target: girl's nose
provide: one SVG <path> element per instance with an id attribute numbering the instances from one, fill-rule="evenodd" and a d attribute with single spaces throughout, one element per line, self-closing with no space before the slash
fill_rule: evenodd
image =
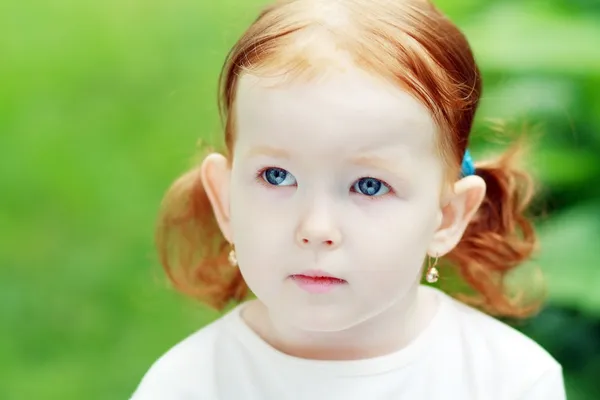
<path id="1" fill-rule="evenodd" d="M 300 223 L 296 233 L 296 241 L 299 246 L 305 248 L 322 249 L 332 249 L 338 247 L 342 241 L 342 236 L 338 227 L 330 217 L 322 213 L 320 214 L 314 213 Z"/>

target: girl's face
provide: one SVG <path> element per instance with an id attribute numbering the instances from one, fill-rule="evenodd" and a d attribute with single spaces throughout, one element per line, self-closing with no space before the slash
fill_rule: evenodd
<path id="1" fill-rule="evenodd" d="M 420 281 L 422 264 L 434 235 L 442 220 L 439 200 L 443 174 L 442 165 L 435 150 L 436 127 L 428 110 L 410 95 L 389 83 L 377 80 L 365 72 L 350 68 L 320 81 L 278 85 L 268 79 L 245 75 L 240 79 L 234 113 L 236 133 L 233 163 L 228 187 L 230 238 L 235 245 L 240 269 L 250 288 L 272 313 L 303 329 L 318 331 L 335 331 L 349 328 L 383 311 L 397 302 Z M 292 276 L 311 270 L 327 273 L 345 281 L 324 293 L 313 293 L 302 288 Z"/>

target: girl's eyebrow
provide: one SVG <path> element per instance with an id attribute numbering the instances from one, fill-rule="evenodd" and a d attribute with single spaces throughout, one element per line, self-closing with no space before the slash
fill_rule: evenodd
<path id="1" fill-rule="evenodd" d="M 399 169 L 398 166 L 388 160 L 378 156 L 372 155 L 364 155 L 352 158 L 351 161 L 354 164 L 366 167 L 370 167 L 387 171 L 388 172 L 397 176 L 407 178 L 407 173 Z"/>
<path id="2" fill-rule="evenodd" d="M 291 157 L 289 152 L 285 150 L 269 146 L 261 146 L 255 147 L 250 149 L 247 153 L 247 157 L 251 157 L 263 155 L 277 158 L 290 159 Z"/>

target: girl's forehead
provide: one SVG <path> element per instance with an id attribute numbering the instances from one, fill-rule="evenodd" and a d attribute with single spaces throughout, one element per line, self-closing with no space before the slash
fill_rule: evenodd
<path id="1" fill-rule="evenodd" d="M 247 74 L 242 75 L 237 90 L 237 101 L 246 105 L 254 103 L 258 99 L 273 106 L 296 105 L 294 106 L 317 104 L 321 106 L 328 106 L 328 111 L 339 111 L 351 114 L 358 110 L 365 116 L 373 115 L 378 117 L 391 113 L 396 114 L 405 109 L 407 115 L 403 118 L 420 119 L 430 117 L 427 109 L 409 93 L 390 81 L 386 81 L 360 69 L 348 68 L 331 70 L 313 78 L 304 79 L 286 80 L 286 74 L 279 77 L 263 77 Z"/>
<path id="2" fill-rule="evenodd" d="M 429 110 L 408 92 L 390 82 L 378 79 L 358 69 L 346 69 L 310 80 L 285 82 L 280 78 L 267 78 L 246 74 L 241 77 L 236 94 L 235 114 L 237 139 L 250 144 L 257 142 L 264 144 L 279 142 L 306 147 L 306 140 L 325 145 L 365 148 L 396 145 L 418 151 L 431 152 L 437 129 Z"/>

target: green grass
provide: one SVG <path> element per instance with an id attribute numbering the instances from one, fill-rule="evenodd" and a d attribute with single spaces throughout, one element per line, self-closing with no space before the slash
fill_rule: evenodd
<path id="1" fill-rule="evenodd" d="M 198 138 L 212 140 L 219 135 L 216 101 L 217 77 L 227 51 L 264 1 L 142 0 L 132 1 L 110 0 L 101 2 L 57 0 L 51 2 L 38 0 L 0 3 L 0 231 L 2 244 L 0 253 L 0 399 L 126 399 L 153 361 L 189 333 L 217 317 L 216 313 L 181 297 L 169 288 L 156 260 L 153 244 L 154 223 L 160 199 L 171 182 L 190 166 Z M 485 3 L 473 0 L 461 3 L 441 2 L 455 14 L 479 11 Z M 570 51 L 580 51 L 587 70 L 600 64 L 581 42 Z M 516 57 L 503 57 L 501 69 L 523 66 Z M 597 32 L 595 25 L 586 22 L 576 29 Z M 578 76 L 584 67 L 572 62 L 569 71 Z M 475 23 L 471 29 L 478 33 L 482 28 Z M 544 72 L 553 68 L 546 62 Z M 558 69 L 567 62 L 561 58 Z"/>
<path id="2" fill-rule="evenodd" d="M 197 138 L 213 136 L 219 129 L 215 102 L 217 76 L 227 50 L 247 21 L 235 22 L 224 13 L 235 3 L 223 2 L 216 10 L 199 1 L 81 2 L 38 2 L 0 5 L 0 34 L 2 91 L 0 95 L 1 148 L 0 173 L 2 188 L 0 215 L 2 239 L 0 290 L 2 328 L 0 332 L 0 398 L 5 399 L 107 399 L 126 398 L 153 361 L 178 340 L 217 316 L 213 313 L 182 298 L 168 289 L 153 251 L 154 220 L 160 199 L 171 181 L 189 166 Z M 244 10 L 237 9 L 237 19 L 244 17 Z"/>

